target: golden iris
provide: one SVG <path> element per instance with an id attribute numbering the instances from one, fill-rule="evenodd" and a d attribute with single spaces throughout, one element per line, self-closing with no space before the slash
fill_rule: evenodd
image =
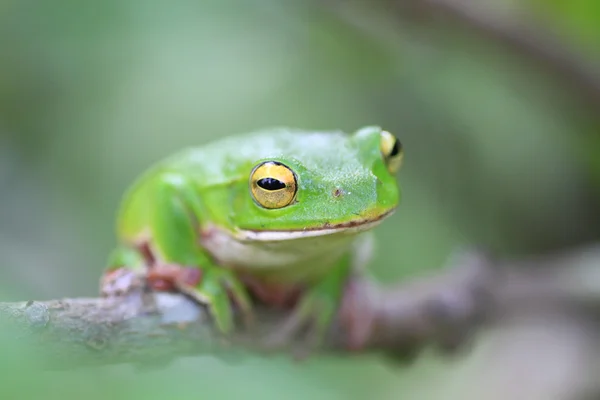
<path id="1" fill-rule="evenodd" d="M 261 206 L 268 209 L 273 209 L 282 208 L 292 203 L 295 198 L 297 190 L 297 180 L 296 176 L 292 170 L 284 164 L 274 161 L 267 161 L 256 166 L 252 171 L 250 175 L 250 186 L 252 195 L 257 203 Z"/>
<path id="2" fill-rule="evenodd" d="M 402 164 L 404 154 L 402 144 L 395 136 L 390 133 L 386 131 L 382 131 L 381 134 L 380 149 L 386 165 L 390 173 L 394 174 L 399 170 Z"/>

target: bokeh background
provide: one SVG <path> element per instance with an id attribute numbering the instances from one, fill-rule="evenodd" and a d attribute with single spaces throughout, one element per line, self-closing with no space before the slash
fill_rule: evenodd
<path id="1" fill-rule="evenodd" d="M 552 252 L 595 241 L 600 235 L 598 206 L 600 181 L 599 94 L 600 4 L 596 0 L 381 1 L 335 2 L 256 0 L 146 2 L 139 0 L 74 1 L 4 0 L 0 2 L 0 300 L 9 301 L 95 295 L 105 259 L 114 243 L 114 216 L 120 197 L 132 180 L 152 162 L 184 146 L 199 145 L 224 136 L 272 126 L 352 130 L 375 123 L 400 136 L 406 150 L 405 163 L 399 177 L 404 195 L 400 210 L 377 231 L 379 250 L 371 267 L 377 279 L 397 282 L 440 267 L 455 247 L 475 243 L 506 257 Z M 300 365 L 285 358 L 250 357 L 234 366 L 212 358 L 185 358 L 160 371 L 138 372 L 125 366 L 51 374 L 12 380 L 0 390 L 21 398 L 215 398 L 443 399 L 478 395 L 472 375 L 495 360 L 476 351 L 456 361 L 426 354 L 410 368 L 393 365 L 377 357 L 337 358 L 321 356 Z M 466 21 L 446 10 L 446 5 L 467 11 L 476 21 Z M 505 39 L 493 22 L 506 22 L 516 37 Z M 0 366 L 12 371 L 19 352 Z M 547 50 L 559 56 L 543 58 Z"/>

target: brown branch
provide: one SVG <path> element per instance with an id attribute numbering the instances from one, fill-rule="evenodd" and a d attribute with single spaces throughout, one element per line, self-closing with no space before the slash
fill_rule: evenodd
<path id="1" fill-rule="evenodd" d="M 362 297 L 360 309 L 373 312 L 374 318 L 363 352 L 378 352 L 408 360 L 423 348 L 432 345 L 445 350 L 453 350 L 472 339 L 473 330 L 483 322 L 494 323 L 508 317 L 551 307 L 600 307 L 600 282 L 598 268 L 600 261 L 600 248 L 594 247 L 563 255 L 508 263 L 491 268 L 485 259 L 474 253 L 457 260 L 443 273 L 394 287 L 382 288 L 365 281 L 359 282 Z M 237 333 L 226 340 L 216 333 L 204 309 L 181 295 L 132 293 L 126 297 L 105 299 L 98 298 L 53 300 L 42 302 L 0 303 L 0 336 L 5 340 L 2 345 L 21 344 L 49 355 L 47 367 L 54 369 L 118 363 L 163 364 L 180 356 L 206 354 L 227 356 L 235 353 L 232 346 L 269 353 L 261 338 L 275 329 L 285 316 L 285 312 L 258 308 L 258 326 L 254 331 Z M 322 352 L 347 353 L 347 323 L 353 316 L 342 312 Z M 294 348 L 299 342 L 286 343 L 282 351 Z"/>

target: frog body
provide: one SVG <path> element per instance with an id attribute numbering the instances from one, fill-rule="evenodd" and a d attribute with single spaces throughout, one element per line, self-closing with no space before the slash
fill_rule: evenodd
<path id="1" fill-rule="evenodd" d="M 225 138 L 200 147 L 185 149 L 159 162 L 147 170 L 125 194 L 118 216 L 117 231 L 119 245 L 109 259 L 109 273 L 124 268 L 150 270 L 166 265 L 196 269 L 202 272 L 185 282 L 198 299 L 207 304 L 220 330 L 227 334 L 233 327 L 233 304 L 244 314 L 252 314 L 253 297 L 264 300 L 275 288 L 284 295 L 298 294 L 293 317 L 306 321 L 318 315 L 318 329 L 323 334 L 339 304 L 347 278 L 368 261 L 371 241 L 368 236 L 373 228 L 394 212 L 400 199 L 400 191 L 395 174 L 401 163 L 404 152 L 397 138 L 378 127 L 365 127 L 352 134 L 335 131 L 318 132 L 284 128 L 274 128 Z"/>

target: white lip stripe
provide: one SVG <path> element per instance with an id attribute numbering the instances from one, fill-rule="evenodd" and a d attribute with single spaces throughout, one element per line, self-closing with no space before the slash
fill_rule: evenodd
<path id="1" fill-rule="evenodd" d="M 243 230 L 236 232 L 235 237 L 237 240 L 246 241 L 274 241 L 289 240 L 312 237 L 322 236 L 344 232 L 349 233 L 358 232 L 370 229 L 382 222 L 383 219 L 363 223 L 362 224 L 350 227 L 329 228 L 325 229 L 298 231 L 255 231 Z"/>

